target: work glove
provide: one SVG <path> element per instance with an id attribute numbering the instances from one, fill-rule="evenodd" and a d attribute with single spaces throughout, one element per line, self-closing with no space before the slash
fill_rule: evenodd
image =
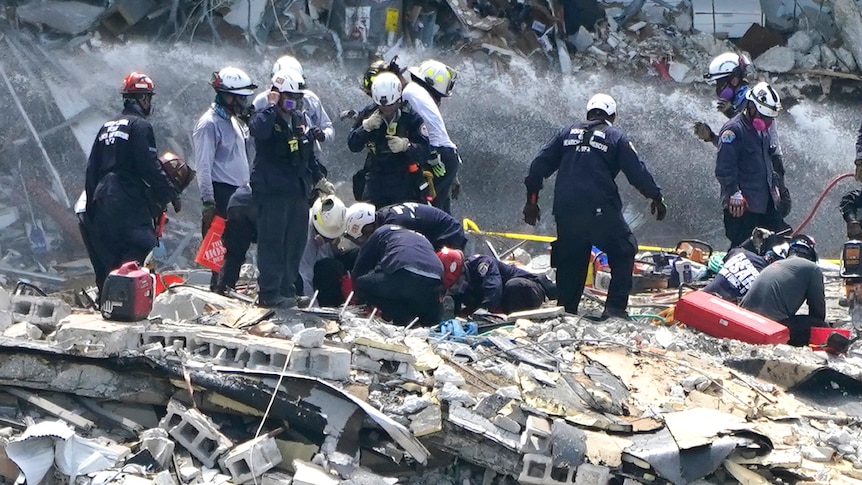
<path id="1" fill-rule="evenodd" d="M 367 118 L 362 121 L 362 126 L 365 131 L 370 132 L 375 130 L 379 128 L 383 123 L 383 117 L 376 111 Z"/>
<path id="2" fill-rule="evenodd" d="M 528 201 L 525 205 L 523 209 L 523 217 L 524 222 L 534 227 L 540 219 L 540 209 L 538 203 L 533 203 Z"/>
<path id="3" fill-rule="evenodd" d="M 848 239 L 855 240 L 862 240 L 862 227 L 858 221 L 848 221 L 847 224 L 847 235 Z"/>
<path id="4" fill-rule="evenodd" d="M 321 194 L 330 195 L 334 195 L 336 192 L 336 188 L 334 184 L 329 181 L 324 177 L 315 184 L 314 189 L 318 190 Z"/>
<path id="5" fill-rule="evenodd" d="M 354 119 L 356 118 L 358 114 L 355 110 L 351 109 L 350 110 L 346 110 L 342 111 L 339 115 L 339 119 L 341 120 L 350 119 Z"/>
<path id="6" fill-rule="evenodd" d="M 712 142 L 716 137 L 715 133 L 711 129 L 706 123 L 700 122 L 694 122 L 694 134 L 700 139 L 705 142 Z"/>
<path id="7" fill-rule="evenodd" d="M 386 136 L 389 149 L 392 153 L 401 153 L 407 151 L 409 148 L 410 143 L 409 139 L 403 137 L 391 136 Z"/>
<path id="8" fill-rule="evenodd" d="M 316 127 L 311 130 L 311 135 L 319 142 L 324 142 L 326 138 L 326 136 L 323 130 L 317 127 Z"/>
<path id="9" fill-rule="evenodd" d="M 456 174 L 456 176 L 451 189 L 450 194 L 450 198 L 453 200 L 457 200 L 461 193 L 462 188 L 460 178 L 460 174 Z"/>
<path id="10" fill-rule="evenodd" d="M 178 197 L 172 201 L 172 205 L 175 212 L 175 213 L 179 213 L 181 211 L 182 205 L 181 199 Z"/>
<path id="11" fill-rule="evenodd" d="M 728 205 L 728 209 L 732 216 L 736 218 L 741 217 L 745 212 L 747 205 L 746 201 L 741 191 L 738 191 L 729 198 Z"/>
<path id="12" fill-rule="evenodd" d="M 215 216 L 217 211 L 215 203 L 211 201 L 207 201 L 203 203 L 202 216 L 202 234 L 206 235 L 207 232 Z"/>
<path id="13" fill-rule="evenodd" d="M 855 162 L 855 172 L 854 177 L 856 181 L 861 182 L 862 182 L 862 159 L 857 159 Z"/>
<path id="14" fill-rule="evenodd" d="M 716 101 L 717 102 L 716 106 L 719 112 L 726 113 L 729 111 L 733 108 L 733 104 L 728 100 L 721 98 Z"/>
<path id="15" fill-rule="evenodd" d="M 650 209 L 651 214 L 655 215 L 657 221 L 662 221 L 666 217 L 667 211 L 667 207 L 664 201 L 664 197 L 660 197 L 651 200 Z"/>
<path id="16" fill-rule="evenodd" d="M 446 173 L 446 168 L 439 155 L 438 155 L 430 159 L 428 163 L 434 176 L 438 178 L 443 177 Z"/>

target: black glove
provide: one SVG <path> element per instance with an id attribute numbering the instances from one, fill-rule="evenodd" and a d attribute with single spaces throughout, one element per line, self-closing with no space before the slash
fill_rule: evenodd
<path id="1" fill-rule="evenodd" d="M 172 201 L 172 205 L 174 209 L 175 213 L 179 213 L 181 211 L 182 205 L 181 199 L 178 197 Z"/>
<path id="2" fill-rule="evenodd" d="M 733 105 L 731 101 L 721 98 L 717 100 L 716 106 L 719 111 L 726 114 L 733 109 Z"/>
<path id="3" fill-rule="evenodd" d="M 523 217 L 524 222 L 530 225 L 535 226 L 540 219 L 540 209 L 538 203 L 530 202 L 528 201 L 525 205 L 523 209 Z"/>
<path id="4" fill-rule="evenodd" d="M 326 136 L 323 130 L 318 127 L 316 127 L 311 130 L 311 135 L 319 142 L 324 142 L 326 138 Z"/>
<path id="5" fill-rule="evenodd" d="M 700 139 L 705 142 L 712 142 L 716 137 L 715 133 L 711 129 L 706 123 L 700 122 L 694 122 L 694 134 Z"/>
<path id="6" fill-rule="evenodd" d="M 651 200 L 650 209 L 651 214 L 655 215 L 657 221 L 662 221 L 665 217 L 667 213 L 667 207 L 664 201 L 664 198 L 660 196 L 660 197 Z"/>
<path id="7" fill-rule="evenodd" d="M 862 240 L 862 227 L 858 221 L 848 221 L 847 224 L 847 235 L 848 239 L 855 240 Z"/>
<path id="8" fill-rule="evenodd" d="M 204 202 L 202 212 L 202 234 L 205 236 L 208 231 L 213 220 L 216 215 L 217 210 L 214 202 Z"/>

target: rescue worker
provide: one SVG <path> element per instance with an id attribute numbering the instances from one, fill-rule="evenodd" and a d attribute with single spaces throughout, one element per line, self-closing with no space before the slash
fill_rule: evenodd
<path id="1" fill-rule="evenodd" d="M 854 177 L 857 182 L 862 182 L 862 126 L 861 124 L 857 134 L 856 144 L 855 161 L 855 166 Z"/>
<path id="2" fill-rule="evenodd" d="M 402 87 L 400 78 L 392 73 L 384 72 L 377 76 L 372 85 L 372 97 L 374 104 L 363 109 L 348 138 L 348 148 L 355 153 L 367 148 L 368 153 L 365 165 L 365 181 L 362 199 L 380 207 L 408 201 L 428 202 L 431 198 L 427 192 L 428 188 L 421 166 L 429 158 L 428 133 L 420 115 L 402 109 Z"/>
<path id="3" fill-rule="evenodd" d="M 862 188 L 858 188 L 849 192 L 843 196 L 840 202 L 840 209 L 844 220 L 846 224 L 847 235 L 848 239 L 855 240 L 862 240 L 862 226 L 860 226 L 858 211 L 862 204 Z"/>
<path id="4" fill-rule="evenodd" d="M 557 270 L 558 301 L 570 313 L 577 313 L 586 278 L 592 246 L 598 246 L 607 256 L 612 276 L 604 310 L 598 320 L 603 320 L 611 316 L 627 318 L 628 297 L 633 281 L 634 258 L 637 250 L 637 242 L 622 214 L 622 205 L 615 179 L 621 170 L 628 180 L 642 195 L 651 200 L 651 211 L 658 221 L 664 220 L 667 210 L 661 191 L 626 135 L 611 124 L 616 120 L 617 104 L 608 94 L 596 94 L 588 101 L 586 120 L 564 128 L 548 141 L 532 162 L 526 179 L 527 201 L 523 209 L 524 221 L 534 226 L 540 219 L 538 197 L 544 180 L 559 170 L 555 187 L 553 212 L 556 222 L 558 238 L 552 245 L 552 264 Z"/>
<path id="5" fill-rule="evenodd" d="M 826 309 L 824 278 L 822 271 L 817 264 L 817 257 L 815 241 L 806 235 L 797 235 L 790 241 L 787 259 L 778 261 L 764 268 L 750 289 L 740 302 L 739 306 L 787 326 L 790 331 L 789 345 L 805 346 L 809 343 L 811 327 L 825 327 Z M 804 302 L 808 304 L 808 314 L 796 315 Z"/>
<path id="6" fill-rule="evenodd" d="M 272 79 L 272 88 L 267 98 L 268 104 L 264 109 L 256 111 L 250 123 L 250 130 L 256 146 L 256 155 L 251 175 L 252 194 L 258 209 L 258 289 L 258 305 L 265 307 L 289 307 L 296 304 L 296 283 L 300 263 L 306 242 L 311 192 L 316 189 L 323 193 L 334 194 L 334 186 L 325 179 L 323 167 L 318 163 L 313 146 L 314 140 L 308 119 L 301 108 L 303 78 L 290 70 L 278 71 Z"/>
<path id="7" fill-rule="evenodd" d="M 761 250 L 756 252 L 754 247 L 743 244 L 743 246 L 731 249 L 727 254 L 723 265 L 715 277 L 703 290 L 716 295 L 725 300 L 737 303 L 748 292 L 762 270 L 770 264 L 785 257 L 787 249 L 787 239 L 784 235 L 770 234 L 760 245 Z"/>
<path id="8" fill-rule="evenodd" d="M 461 162 L 456 146 L 449 136 L 439 108 L 442 98 L 451 96 L 457 74 L 452 68 L 436 60 L 426 60 L 419 66 L 406 69 L 413 80 L 403 87 L 402 97 L 408 107 L 422 118 L 428 130 L 431 155 L 427 163 L 434 177 L 434 187 L 436 195 L 431 204 L 451 214 L 451 195 Z"/>
<path id="9" fill-rule="evenodd" d="M 467 241 L 462 225 L 450 215 L 442 210 L 432 206 L 410 202 L 388 206 L 376 210 L 374 205 L 362 202 L 351 205 L 347 212 L 346 229 L 346 236 L 358 244 L 362 244 L 379 226 L 390 224 L 398 225 L 418 232 L 427 238 L 437 252 L 445 246 L 451 248 L 461 250 L 465 248 Z"/>
<path id="10" fill-rule="evenodd" d="M 321 305 L 336 305 L 343 300 L 341 296 L 341 277 L 347 274 L 341 272 L 327 279 L 321 274 L 318 278 L 317 269 L 317 264 L 325 259 L 334 259 L 343 252 L 340 248 L 341 238 L 345 230 L 347 208 L 339 198 L 333 195 L 328 195 L 316 199 L 310 211 L 306 245 L 299 267 L 303 296 L 312 297 L 315 291 L 319 291 L 319 298 Z M 333 263 L 324 263 L 324 267 Z"/>
<path id="11" fill-rule="evenodd" d="M 707 71 L 703 76 L 708 83 L 714 83 L 717 99 L 716 108 L 729 119 L 744 111 L 747 105 L 746 95 L 750 89 L 749 82 L 746 77 L 747 70 L 751 62 L 746 56 L 730 52 L 726 52 L 714 58 L 711 62 Z M 792 206 L 792 201 L 785 183 L 785 168 L 777 130 L 777 124 L 773 122 L 769 127 L 769 131 L 771 143 L 770 152 L 776 184 L 780 191 L 781 196 L 777 208 L 782 217 L 786 217 L 790 213 Z M 705 122 L 695 122 L 694 127 L 695 135 L 703 141 L 709 142 L 718 148 L 719 138 Z"/>
<path id="12" fill-rule="evenodd" d="M 228 203 L 235 190 L 249 182 L 249 162 L 247 148 L 248 128 L 242 118 L 247 119 L 250 108 L 249 97 L 257 87 L 245 72 L 235 67 L 227 67 L 213 73 L 210 83 L 216 93 L 214 102 L 199 119 L 193 131 L 192 138 L 198 175 L 197 179 L 202 202 L 201 232 L 205 238 L 215 215 L 226 219 Z M 213 271 L 210 288 L 215 289 L 218 279 L 218 273 Z"/>
<path id="13" fill-rule="evenodd" d="M 333 141 L 335 134 L 333 124 L 321 102 L 319 96 L 303 84 L 302 108 L 306 113 L 311 124 L 311 133 L 315 140 L 320 143 Z M 305 80 L 305 75 L 301 64 L 294 56 L 283 56 L 276 60 L 271 71 L 271 76 L 282 70 L 288 70 L 297 74 Z M 253 103 L 255 109 L 259 110 L 267 107 L 267 98 L 268 92 L 264 91 L 255 97 Z"/>
<path id="14" fill-rule="evenodd" d="M 145 73 L 133 72 L 124 78 L 121 90 L 124 108 L 121 114 L 103 125 L 96 136 L 88 159 L 85 182 L 86 202 L 84 218 L 92 253 L 91 257 L 95 273 L 96 284 L 100 292 L 108 273 L 129 261 L 136 261 L 142 265 L 147 255 L 158 243 L 151 210 L 152 202 L 164 207 L 171 203 L 176 213 L 181 209 L 180 190 L 174 186 L 158 160 L 153 127 L 146 119 L 152 111 L 152 98 L 154 94 L 154 83 Z"/>
<path id="15" fill-rule="evenodd" d="M 781 108 L 779 96 L 770 85 L 762 81 L 747 92 L 747 103 L 743 112 L 735 116 L 722 127 L 715 169 L 715 174 L 721 188 L 720 193 L 724 214 L 725 235 L 730 240 L 730 248 L 738 246 L 744 242 L 756 227 L 763 227 L 779 234 L 789 232 L 790 228 L 778 211 L 780 193 L 770 154 L 771 137 L 768 130 Z"/>
<path id="16" fill-rule="evenodd" d="M 406 325 L 416 317 L 421 325 L 433 325 L 439 323 L 441 308 L 443 266 L 427 239 L 419 233 L 394 225 L 385 225 L 376 229 L 360 249 L 351 276 L 358 301 L 378 308 L 383 316 L 399 325 Z"/>
<path id="17" fill-rule="evenodd" d="M 506 314 L 539 308 L 545 300 L 546 296 L 543 286 L 540 282 L 539 277 L 515 266 L 501 262 L 491 256 L 475 255 L 464 260 L 463 252 L 448 248 L 443 248 L 437 253 L 444 266 L 444 285 L 454 300 L 456 314 L 468 315 L 478 312 L 502 313 Z M 455 277 L 456 283 L 446 286 Z"/>
<path id="18" fill-rule="evenodd" d="M 225 226 L 221 239 L 226 251 L 215 290 L 218 294 L 223 294 L 230 289 L 234 289 L 239 278 L 241 267 L 246 259 L 246 255 L 251 244 L 257 241 L 257 207 L 254 201 L 250 185 L 246 184 L 235 191 L 228 202 Z"/>

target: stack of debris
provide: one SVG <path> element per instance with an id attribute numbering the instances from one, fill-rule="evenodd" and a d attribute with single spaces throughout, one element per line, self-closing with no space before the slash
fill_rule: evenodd
<path id="1" fill-rule="evenodd" d="M 481 335 L 461 336 L 425 328 L 407 329 L 384 324 L 354 308 L 267 311 L 184 284 L 160 295 L 150 320 L 131 323 L 109 322 L 92 313 L 71 309 L 58 298 L 0 294 L 0 314 L 4 319 L 0 365 L 0 436 L 5 458 L 0 459 L 0 472 L 11 484 L 22 472 L 30 484 L 45 477 L 91 484 L 256 483 L 333 484 L 400 483 L 553 484 L 660 483 L 790 483 L 798 480 L 850 484 L 862 480 L 859 396 L 862 392 L 862 351 L 857 347 L 844 358 L 785 346 L 763 347 L 713 339 L 688 329 L 612 319 L 599 325 L 550 307 L 481 326 Z"/>

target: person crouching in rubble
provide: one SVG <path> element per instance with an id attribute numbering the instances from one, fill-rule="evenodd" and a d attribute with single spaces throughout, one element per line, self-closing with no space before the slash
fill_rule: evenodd
<path id="1" fill-rule="evenodd" d="M 85 224 L 92 248 L 91 260 L 95 271 L 96 283 L 100 293 L 108 273 L 130 260 L 142 264 L 148 254 L 158 243 L 151 210 L 151 203 L 165 208 L 170 202 L 177 213 L 181 210 L 180 189 L 173 184 L 159 162 L 152 125 L 146 119 L 152 111 L 152 98 L 154 94 L 154 82 L 144 73 L 132 72 L 124 79 L 121 91 L 124 107 L 121 115 L 105 123 L 97 134 L 88 160 L 85 183 L 86 201 Z"/>
<path id="2" fill-rule="evenodd" d="M 421 325 L 434 325 L 440 322 L 442 287 L 444 269 L 430 242 L 421 234 L 396 225 L 385 225 L 376 229 L 360 249 L 352 273 L 352 279 L 357 301 L 379 309 L 383 317 L 391 320 L 398 325 L 406 325 L 416 317 Z"/>
<path id="3" fill-rule="evenodd" d="M 456 314 L 470 315 L 476 312 L 509 314 L 515 312 L 540 308 L 546 298 L 546 292 L 538 276 L 512 265 L 504 263 L 486 255 L 475 255 L 465 259 L 461 251 L 443 247 L 437 254 L 444 266 L 444 287 L 449 295 L 453 297 Z"/>
<path id="4" fill-rule="evenodd" d="M 664 220 L 667 210 L 661 191 L 626 135 L 613 125 L 616 118 L 617 103 L 608 94 L 597 94 L 588 101 L 586 120 L 564 128 L 548 141 L 532 162 L 525 181 L 527 200 L 523 210 L 524 222 L 535 226 L 540 216 L 538 198 L 544 179 L 559 171 L 555 185 L 553 213 L 555 217 L 558 237 L 552 245 L 552 266 L 556 268 L 559 303 L 570 313 L 577 314 L 584 288 L 592 246 L 597 246 L 607 254 L 612 276 L 604 310 L 597 320 L 615 317 L 628 318 L 626 311 L 630 291 L 633 284 L 633 272 L 637 242 L 622 214 L 622 204 L 615 179 L 621 170 L 630 183 L 651 201 L 651 211 L 658 221 Z"/>
<path id="5" fill-rule="evenodd" d="M 409 201 L 428 202 L 429 198 L 428 185 L 420 165 L 429 159 L 428 132 L 420 116 L 402 109 L 402 80 L 394 73 L 384 72 L 376 76 L 372 85 L 372 97 L 374 104 L 364 108 L 348 138 L 348 148 L 356 154 L 367 147 L 368 153 L 365 165 L 365 176 L 364 189 L 361 198 L 379 207 Z"/>
<path id="6" fill-rule="evenodd" d="M 826 307 L 823 271 L 818 266 L 814 240 L 806 235 L 797 235 L 790 242 L 786 259 L 774 263 L 763 269 L 747 293 L 740 302 L 740 306 L 787 326 L 790 331 L 789 345 L 806 346 L 810 339 L 810 328 L 825 326 Z M 805 315 L 796 315 L 800 307 L 807 302 L 809 314 Z"/>
<path id="7" fill-rule="evenodd" d="M 310 211 L 307 241 L 299 269 L 300 280 L 304 297 L 310 299 L 318 291 L 317 303 L 322 306 L 337 306 L 343 303 L 346 297 L 344 289 L 349 287 L 344 280 L 349 278 L 347 267 L 352 269 L 358 251 L 354 248 L 344 249 L 345 245 L 353 245 L 342 238 L 345 230 L 347 208 L 339 198 L 333 195 L 327 195 L 316 199 Z"/>
<path id="8" fill-rule="evenodd" d="M 774 169 L 770 152 L 771 136 L 768 129 L 781 109 L 780 99 L 776 91 L 767 83 L 761 82 L 749 90 L 746 95 L 747 103 L 744 111 L 727 122 L 721 130 L 714 174 L 720 185 L 720 195 L 724 210 L 723 220 L 726 236 L 730 242 L 730 248 L 737 247 L 745 241 L 756 227 L 763 227 L 780 234 L 789 232 L 790 228 L 778 210 L 781 203 L 780 177 Z"/>
<path id="9" fill-rule="evenodd" d="M 258 211 L 258 305 L 264 307 L 290 307 L 296 304 L 296 281 L 303 252 L 305 248 L 311 195 L 314 189 L 329 194 L 334 193 L 334 186 L 325 179 L 325 169 L 319 164 L 313 148 L 313 137 L 307 117 L 301 109 L 303 79 L 298 74 L 285 70 L 272 77 L 272 88 L 267 98 L 268 104 L 264 109 L 256 111 L 250 123 L 251 134 L 255 141 L 256 155 L 250 178 L 252 192 Z"/>
<path id="10" fill-rule="evenodd" d="M 357 244 L 362 244 L 378 227 L 389 224 L 398 225 L 418 232 L 427 238 L 435 250 L 439 250 L 445 246 L 450 248 L 463 250 L 468 242 L 462 226 L 456 219 L 444 211 L 432 206 L 410 202 L 387 206 L 377 210 L 373 204 L 359 202 L 352 205 L 347 211 L 346 235 Z"/>
<path id="11" fill-rule="evenodd" d="M 760 238 L 760 245 L 744 244 L 740 247 L 732 249 L 727 253 L 722 267 L 712 281 L 702 291 L 714 294 L 725 300 L 736 303 L 748 292 L 763 269 L 772 263 L 785 257 L 787 249 L 787 240 L 785 236 L 772 233 L 759 228 L 749 241 L 756 237 Z M 764 239 L 761 230 L 768 234 Z"/>

